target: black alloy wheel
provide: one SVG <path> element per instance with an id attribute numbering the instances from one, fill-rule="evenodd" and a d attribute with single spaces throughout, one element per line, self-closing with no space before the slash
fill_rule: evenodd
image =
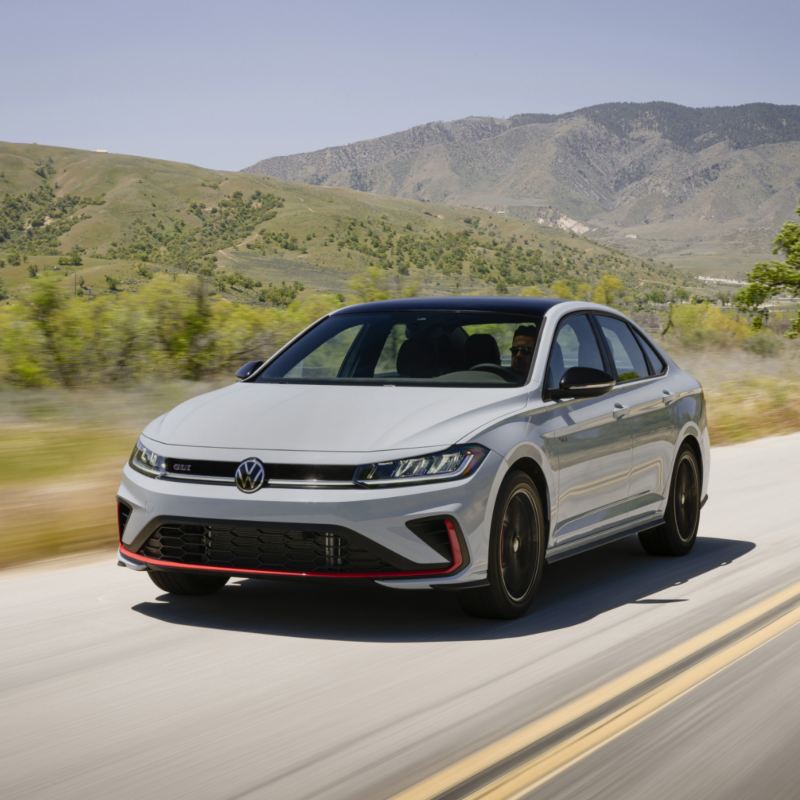
<path id="1" fill-rule="evenodd" d="M 500 531 L 500 570 L 505 588 L 509 596 L 516 601 L 521 600 L 527 592 L 534 575 L 536 557 L 537 543 L 534 533 L 535 513 L 531 499 L 525 490 L 520 488 L 508 501 Z"/>
<path id="2" fill-rule="evenodd" d="M 546 526 L 542 503 L 537 489 L 530 476 L 520 470 L 512 470 L 506 478 L 499 492 L 493 515 L 489 551 L 488 586 L 461 592 L 459 598 L 463 608 L 475 616 L 511 619 L 521 616 L 530 606 L 543 574 L 546 542 Z"/>
<path id="3" fill-rule="evenodd" d="M 647 552 L 656 555 L 681 556 L 688 553 L 693 548 L 699 526 L 701 505 L 701 473 L 697 458 L 692 448 L 686 445 L 679 451 L 674 468 L 664 522 L 660 527 L 639 534 L 640 542 Z"/>

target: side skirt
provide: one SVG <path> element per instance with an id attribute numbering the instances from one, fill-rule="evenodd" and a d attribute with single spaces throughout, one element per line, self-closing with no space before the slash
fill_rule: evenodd
<path id="1" fill-rule="evenodd" d="M 652 521 L 614 532 L 600 538 L 592 537 L 591 541 L 577 541 L 561 547 L 550 550 L 545 555 L 546 562 L 551 563 L 600 547 L 615 541 L 636 535 L 641 532 L 656 528 L 663 524 L 663 518 Z"/>

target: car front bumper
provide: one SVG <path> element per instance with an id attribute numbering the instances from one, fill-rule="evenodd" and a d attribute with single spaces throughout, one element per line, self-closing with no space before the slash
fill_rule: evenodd
<path id="1" fill-rule="evenodd" d="M 119 564 L 135 569 L 211 570 L 246 577 L 275 577 L 335 579 L 368 579 L 393 588 L 428 588 L 479 584 L 485 581 L 492 510 L 502 468 L 502 458 L 492 451 L 474 474 L 462 480 L 387 488 L 281 488 L 268 486 L 248 495 L 229 485 L 202 484 L 149 478 L 126 465 L 117 498 L 130 510 L 120 538 Z M 160 524 L 174 521 L 223 526 L 252 525 L 345 529 L 405 564 L 399 571 L 344 571 L 320 573 L 311 570 L 227 568 L 196 563 L 177 563 L 166 558 L 152 559 L 142 549 Z M 447 560 L 407 526 L 410 521 L 441 517 L 454 523 L 449 528 L 452 557 Z"/>

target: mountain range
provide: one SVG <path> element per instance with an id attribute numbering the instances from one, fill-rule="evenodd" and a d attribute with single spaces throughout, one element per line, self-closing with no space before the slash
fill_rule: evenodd
<path id="1" fill-rule="evenodd" d="M 478 208 L 573 231 L 618 246 L 638 255 L 665 259 L 695 272 L 740 276 L 758 259 L 769 256 L 773 239 L 781 223 L 792 216 L 800 195 L 800 107 L 756 103 L 734 107 L 692 108 L 665 102 L 608 103 L 561 114 L 522 114 L 508 118 L 470 117 L 450 122 L 434 122 L 378 138 L 312 152 L 264 159 L 243 171 L 290 181 L 353 188 L 361 191 L 450 205 Z"/>

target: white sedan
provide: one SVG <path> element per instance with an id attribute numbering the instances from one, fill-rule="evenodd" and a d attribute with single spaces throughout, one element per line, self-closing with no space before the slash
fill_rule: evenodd
<path id="1" fill-rule="evenodd" d="M 466 611 L 508 619 L 524 613 L 534 598 L 545 564 L 636 533 L 649 553 L 680 556 L 692 549 L 708 484 L 709 445 L 704 398 L 698 381 L 680 368 L 630 320 L 607 306 L 549 299 L 465 297 L 386 301 L 346 307 L 323 317 L 264 362 L 249 362 L 237 374 L 240 382 L 183 403 L 146 426 L 125 468 L 118 496 L 119 564 L 146 572 L 160 589 L 175 594 L 205 594 L 221 589 L 230 577 L 334 581 L 375 581 L 387 587 L 456 590 Z"/>

